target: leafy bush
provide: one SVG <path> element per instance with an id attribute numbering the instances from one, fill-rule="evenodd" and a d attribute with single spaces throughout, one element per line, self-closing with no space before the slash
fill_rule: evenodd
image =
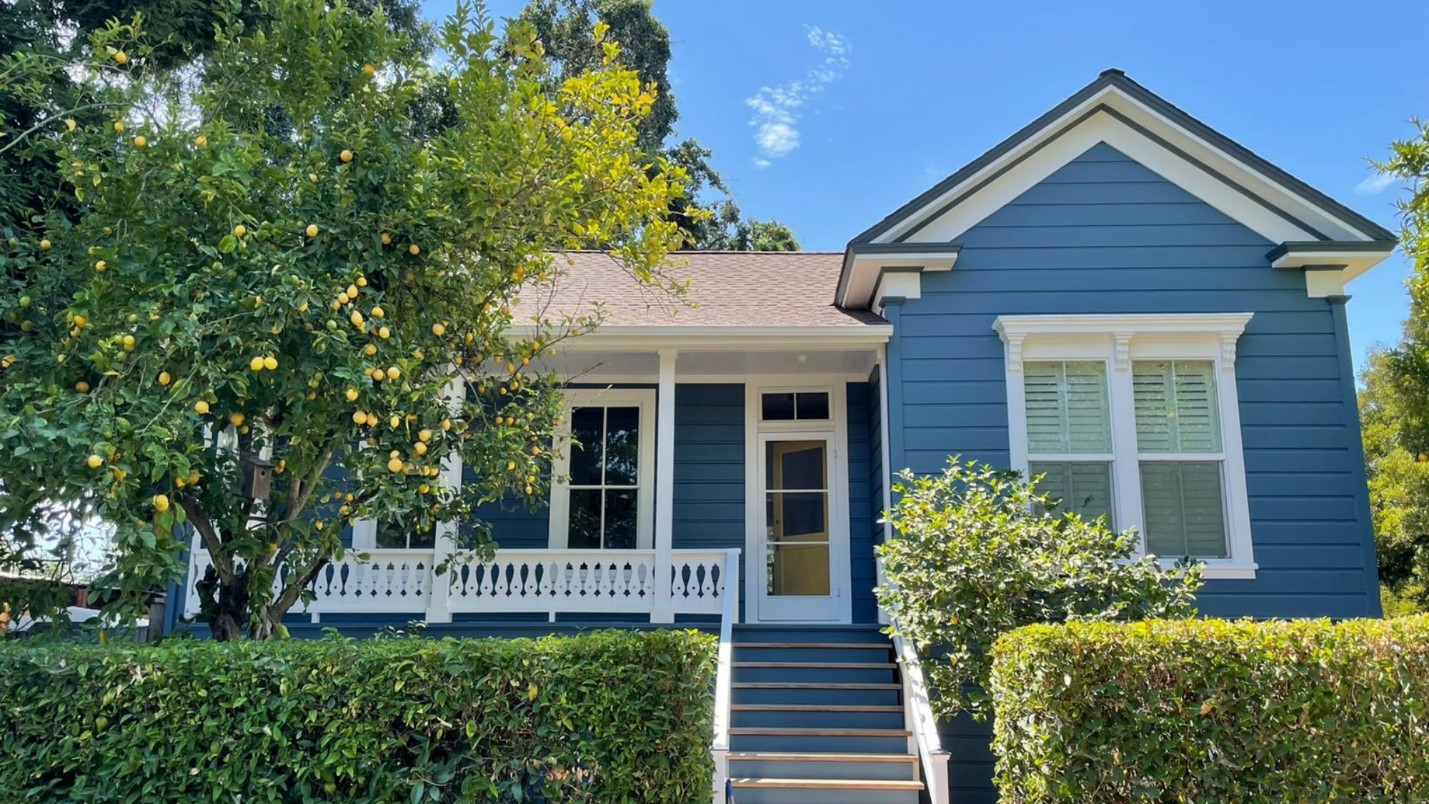
<path id="1" fill-rule="evenodd" d="M 1386 621 L 1229 622 L 1212 620 L 1025 627 L 996 642 L 991 688 L 996 710 L 994 748 L 998 756 L 997 777 L 1003 802 L 1258 801 L 1429 801 L 1429 617 L 1412 617 Z"/>
<path id="2" fill-rule="evenodd" d="M 990 649 L 998 636 L 1021 625 L 1074 620 L 1123 620 L 1191 616 L 1194 593 L 1200 586 L 1199 567 L 1163 569 L 1153 557 L 1131 559 L 1138 542 L 1134 532 L 1113 533 L 1102 521 L 1087 521 L 1075 513 L 1055 511 L 1053 502 L 1013 474 L 982 465 L 959 463 L 955 457 L 941 475 L 916 477 L 906 470 L 894 489 L 899 498 L 887 518 L 900 536 L 879 547 L 888 582 L 876 591 L 881 605 L 895 617 L 895 628 L 925 656 L 938 655 L 940 660 L 925 663 L 924 672 L 938 694 L 932 706 L 940 717 L 949 718 L 965 710 L 981 720 L 990 709 L 984 687 L 991 666 Z"/>
<path id="3" fill-rule="evenodd" d="M 645 633 L 611 632 L 536 640 L 436 640 L 413 638 L 219 643 L 183 641 L 153 647 L 24 649 L 21 643 L 0 647 L 0 732 L 9 736 L 0 759 L 0 788 L 9 800 L 109 802 L 152 801 L 457 801 L 684 802 L 710 799 L 713 640 L 699 633 L 662 630 Z"/>

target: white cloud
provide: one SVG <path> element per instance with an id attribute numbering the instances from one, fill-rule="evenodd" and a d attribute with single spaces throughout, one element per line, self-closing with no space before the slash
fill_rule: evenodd
<path id="1" fill-rule="evenodd" d="M 1371 195 L 1378 194 L 1393 185 L 1400 177 L 1377 172 L 1367 177 L 1356 186 L 1355 191 L 1360 194 Z"/>
<path id="2" fill-rule="evenodd" d="M 766 86 L 745 101 L 753 114 L 749 124 L 755 129 L 755 140 L 762 156 L 754 162 L 759 167 L 767 167 L 773 159 L 783 157 L 800 146 L 799 124 L 802 109 L 809 101 L 842 76 L 849 63 L 850 48 L 846 37 L 812 26 L 807 32 L 807 41 L 820 58 L 807 72 L 804 78 L 773 87 Z"/>

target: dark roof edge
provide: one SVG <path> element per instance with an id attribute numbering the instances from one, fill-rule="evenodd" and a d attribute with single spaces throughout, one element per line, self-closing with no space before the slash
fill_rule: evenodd
<path id="1" fill-rule="evenodd" d="M 1119 69 L 1109 69 L 1102 72 L 1097 78 L 1045 113 L 926 191 L 888 215 L 850 241 L 850 246 L 871 241 L 911 214 L 917 211 L 1038 133 L 1079 105 L 1109 86 L 1115 86 L 1172 121 L 1258 171 L 1358 230 L 1375 242 L 1398 243 L 1397 237 L 1390 231 L 1297 178 L 1207 125 L 1128 77 Z"/>

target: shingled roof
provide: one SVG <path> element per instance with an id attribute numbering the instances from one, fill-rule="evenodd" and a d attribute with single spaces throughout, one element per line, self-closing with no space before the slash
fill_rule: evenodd
<path id="1" fill-rule="evenodd" d="M 840 309 L 832 303 L 844 259 L 842 252 L 731 252 L 721 251 L 675 252 L 668 257 L 667 275 L 689 283 L 689 292 L 683 301 L 670 298 L 665 292 L 647 287 L 635 280 L 616 258 L 604 252 L 585 251 L 555 254 L 556 266 L 566 272 L 553 287 L 539 288 L 523 294 L 514 312 L 514 321 L 520 325 L 538 313 L 549 319 L 562 314 L 587 315 L 600 306 L 603 326 L 763 326 L 854 327 L 888 323 L 881 317 L 868 311 Z"/>

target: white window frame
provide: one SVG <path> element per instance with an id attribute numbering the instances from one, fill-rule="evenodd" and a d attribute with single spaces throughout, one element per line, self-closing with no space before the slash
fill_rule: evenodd
<path id="1" fill-rule="evenodd" d="M 1112 502 L 1115 527 L 1145 534 L 1132 379 L 1132 361 L 1175 360 L 1209 360 L 1214 362 L 1222 443 L 1222 489 L 1228 557 L 1200 559 L 1208 579 L 1254 579 L 1257 568 L 1254 558 L 1235 372 L 1235 345 L 1253 313 L 1217 313 L 1211 314 L 1085 315 L 1048 315 L 1000 316 L 993 325 L 1004 343 L 1011 468 L 1026 474 L 1029 462 L 1045 456 L 1029 456 L 1022 364 L 1026 361 L 1098 360 L 1107 362 L 1112 436 Z M 1209 461 L 1216 459 L 1210 454 L 1188 458 Z M 1171 460 L 1176 456 L 1157 454 L 1156 460 Z M 1179 557 L 1161 559 L 1170 567 Z M 1145 554 L 1144 534 L 1137 554 Z"/>
<path id="2" fill-rule="evenodd" d="M 556 432 L 556 444 L 549 507 L 549 549 L 567 549 L 569 544 L 569 477 L 572 416 L 574 409 L 586 407 L 636 407 L 639 412 L 636 527 L 636 549 L 648 550 L 653 548 L 655 476 L 655 427 L 656 389 L 612 388 L 608 389 L 576 389 L 565 392 L 562 420 Z"/>

